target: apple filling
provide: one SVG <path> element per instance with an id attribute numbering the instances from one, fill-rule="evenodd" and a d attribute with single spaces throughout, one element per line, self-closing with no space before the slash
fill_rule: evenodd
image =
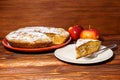
<path id="1" fill-rule="evenodd" d="M 86 39 L 78 39 L 76 43 L 76 59 L 83 57 L 84 57 L 93 53 L 99 50 L 101 43 L 102 42 L 98 40 Z"/>

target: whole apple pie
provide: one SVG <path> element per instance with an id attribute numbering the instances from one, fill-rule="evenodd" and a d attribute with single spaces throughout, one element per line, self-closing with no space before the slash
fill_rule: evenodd
<path id="1" fill-rule="evenodd" d="M 7 40 L 10 45 L 14 47 L 27 48 L 35 48 L 42 47 L 46 47 L 57 44 L 61 44 L 65 42 L 68 38 L 69 37 L 69 33 L 65 30 L 62 28 L 49 27 L 39 26 L 35 26 L 33 27 L 27 27 L 21 28 L 17 30 L 10 32 L 6 37 Z"/>

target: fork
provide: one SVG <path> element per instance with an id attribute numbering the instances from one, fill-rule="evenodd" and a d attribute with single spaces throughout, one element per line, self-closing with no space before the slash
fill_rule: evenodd
<path id="1" fill-rule="evenodd" d="M 95 52 L 92 54 L 85 57 L 85 58 L 92 59 L 96 57 L 100 54 L 109 49 L 115 48 L 117 45 L 118 44 L 113 44 L 106 46 L 106 47 L 99 50 L 100 51 Z"/>

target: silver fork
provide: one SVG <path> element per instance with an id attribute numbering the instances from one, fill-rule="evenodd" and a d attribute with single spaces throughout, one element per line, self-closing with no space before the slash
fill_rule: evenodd
<path id="1" fill-rule="evenodd" d="M 117 45 L 118 44 L 113 44 L 109 45 L 104 48 L 99 50 L 100 51 L 95 52 L 92 54 L 85 57 L 85 58 L 92 59 L 96 57 L 103 52 L 109 49 L 115 48 Z"/>

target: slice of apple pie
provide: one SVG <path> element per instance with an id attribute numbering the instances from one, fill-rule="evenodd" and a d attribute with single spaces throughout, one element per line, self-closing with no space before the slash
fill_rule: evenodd
<path id="1" fill-rule="evenodd" d="M 92 39 L 78 39 L 76 43 L 76 59 L 83 57 L 84 57 L 93 53 L 99 50 L 101 43 L 101 41 Z"/>

